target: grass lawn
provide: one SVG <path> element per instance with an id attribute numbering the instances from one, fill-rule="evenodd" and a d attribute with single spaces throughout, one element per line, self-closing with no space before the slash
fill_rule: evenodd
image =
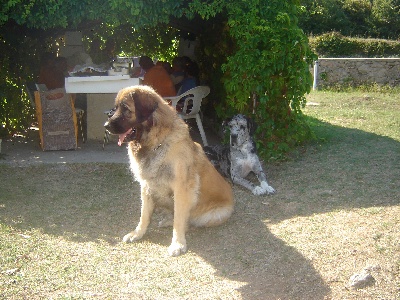
<path id="1" fill-rule="evenodd" d="M 387 299 L 400 299 L 400 91 L 372 91 L 324 92 L 319 90 L 308 95 L 309 104 L 304 111 L 319 140 L 296 149 L 287 161 L 270 163 L 265 165 L 270 184 L 278 191 L 274 196 L 255 196 L 235 185 L 236 210 L 231 219 L 222 226 L 205 229 L 192 229 L 187 233 L 188 253 L 176 258 L 169 257 L 167 251 L 172 235 L 172 228 L 158 228 L 155 220 L 142 241 L 131 244 L 121 243 L 122 236 L 135 227 L 140 214 L 139 189 L 125 164 L 48 164 L 23 166 L 0 164 L 0 299 Z M 375 280 L 375 284 L 361 289 L 354 289 L 349 286 L 349 277 L 367 268 Z"/>

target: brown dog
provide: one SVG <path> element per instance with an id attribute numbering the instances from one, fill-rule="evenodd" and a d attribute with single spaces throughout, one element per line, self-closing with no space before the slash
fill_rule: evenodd
<path id="1" fill-rule="evenodd" d="M 170 209 L 174 213 L 173 224 L 173 239 L 168 251 L 171 256 L 177 256 L 187 251 L 185 233 L 188 225 L 201 226 L 212 226 L 221 224 L 229 218 L 233 211 L 233 198 L 231 186 L 216 170 L 204 154 L 202 147 L 191 139 L 187 125 L 181 120 L 173 108 L 151 88 L 146 86 L 133 86 L 121 90 L 116 97 L 114 112 L 104 126 L 110 133 L 119 135 L 119 146 L 124 141 L 128 141 L 128 152 L 130 159 L 130 166 L 135 178 L 141 184 L 141 215 L 140 220 L 135 230 L 124 236 L 123 241 L 130 242 L 140 239 L 145 233 L 149 224 L 155 205 Z"/>

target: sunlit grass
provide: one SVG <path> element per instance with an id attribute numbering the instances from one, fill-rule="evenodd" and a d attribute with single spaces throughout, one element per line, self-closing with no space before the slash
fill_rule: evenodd
<path id="1" fill-rule="evenodd" d="M 283 162 L 272 163 L 265 166 L 270 184 L 277 190 L 276 195 L 261 197 L 235 186 L 236 210 L 231 219 L 219 228 L 191 229 L 187 235 L 189 253 L 174 259 L 167 255 L 167 249 L 172 237 L 172 228 L 157 228 L 157 214 L 143 240 L 133 244 L 122 244 L 121 237 L 135 227 L 140 215 L 139 187 L 132 179 L 126 164 L 76 164 L 56 165 L 48 164 L 25 166 L 0 164 L 0 298 L 9 299 L 393 299 L 400 298 L 400 250 L 399 246 L 400 218 L 400 171 L 399 94 L 394 91 L 377 91 L 353 90 L 345 92 L 329 91 L 312 92 L 307 99 L 315 105 L 308 105 L 304 111 L 318 139 L 298 150 L 298 154 Z M 350 289 L 348 285 L 350 276 L 369 266 L 377 284 L 361 290 Z"/>

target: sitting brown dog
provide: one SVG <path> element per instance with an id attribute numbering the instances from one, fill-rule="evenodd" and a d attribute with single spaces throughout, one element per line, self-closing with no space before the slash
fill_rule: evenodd
<path id="1" fill-rule="evenodd" d="M 130 166 L 135 178 L 141 184 L 141 201 L 142 205 L 140 220 L 135 230 L 129 233 L 122 239 L 126 242 L 131 242 L 142 238 L 148 227 L 155 206 L 160 206 L 173 211 L 173 236 L 168 251 L 171 256 L 177 256 L 187 251 L 185 234 L 188 225 L 201 226 L 212 226 L 221 224 L 229 218 L 233 211 L 234 202 L 231 186 L 217 171 L 206 157 L 201 146 L 191 139 L 187 125 L 180 119 L 175 110 L 168 105 L 154 90 L 146 86 L 133 86 L 121 90 L 116 97 L 115 108 L 104 126 L 110 133 L 119 135 L 119 146 L 124 142 L 128 142 L 128 152 L 130 160 Z"/>

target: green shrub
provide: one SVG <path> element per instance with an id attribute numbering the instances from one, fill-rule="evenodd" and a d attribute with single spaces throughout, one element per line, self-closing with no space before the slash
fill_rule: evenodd
<path id="1" fill-rule="evenodd" d="M 253 1 L 227 3 L 227 23 L 216 32 L 212 32 L 202 39 L 203 47 L 208 55 L 209 74 L 222 74 L 221 78 L 214 78 L 212 90 L 219 90 L 221 97 L 214 105 L 214 109 L 220 120 L 238 113 L 246 114 L 254 119 L 258 125 L 256 136 L 257 145 L 261 156 L 266 159 L 281 159 L 287 151 L 310 137 L 311 133 L 304 120 L 301 110 L 305 104 L 305 94 L 310 91 L 312 80 L 309 67 L 316 58 L 315 54 L 310 50 L 307 38 L 298 26 L 296 1 Z"/>
<path id="2" fill-rule="evenodd" d="M 81 6 L 82 1 L 64 1 L 51 3 L 47 1 L 34 3 L 32 7 L 13 5 L 0 14 L 0 21 L 6 22 L 11 15 L 22 27 L 13 26 L 14 22 L 7 22 L 3 28 L 0 25 L 0 34 L 7 34 L 6 43 L 0 43 L 0 50 L 14 40 L 14 47 L 0 51 L 19 63 L 2 65 L 6 68 L 17 65 L 21 67 L 20 72 L 14 72 L 8 77 L 19 86 L 18 78 L 27 78 L 26 74 L 38 74 L 34 70 L 28 73 L 27 67 L 31 66 L 33 59 L 25 64 L 22 59 L 29 56 L 33 49 L 42 50 L 56 44 L 56 37 L 60 35 L 58 28 L 73 28 L 76 24 L 89 25 L 86 29 L 95 32 L 93 26 L 97 25 L 100 15 L 105 29 L 121 42 L 121 48 L 126 54 L 133 49 L 151 56 L 151 49 L 170 51 L 173 44 L 166 28 L 174 18 L 197 23 L 199 17 L 208 23 L 199 22 L 206 28 L 210 28 L 206 35 L 202 34 L 203 30 L 198 29 L 204 55 L 199 55 L 201 67 L 208 76 L 206 83 L 211 85 L 212 92 L 209 98 L 218 97 L 218 103 L 212 103 L 213 112 L 220 120 L 237 113 L 242 113 L 253 117 L 259 125 L 256 138 L 261 155 L 265 158 L 279 158 L 290 148 L 306 139 L 310 132 L 306 125 L 301 110 L 305 104 L 305 94 L 310 91 L 312 83 L 310 66 L 317 57 L 310 49 L 307 37 L 298 25 L 299 0 L 261 0 L 235 1 L 226 0 L 206 1 L 199 0 L 187 1 L 165 0 L 159 5 L 154 5 L 153 1 L 109 1 L 100 6 Z M 42 29 L 52 40 L 35 47 L 31 42 L 23 47 L 19 44 L 21 38 L 17 30 L 13 35 L 8 34 L 15 27 L 21 31 L 25 30 L 32 35 L 36 34 L 36 30 L 29 31 L 28 28 Z M 6 95 L 1 101 L 7 104 L 9 100 L 18 101 L 13 95 Z M 49 14 L 57 10 L 56 16 Z M 170 58 L 166 54 L 161 58 Z"/>
<path id="3" fill-rule="evenodd" d="M 0 139 L 16 133 L 20 133 L 26 131 L 28 127 L 32 124 L 33 118 L 33 110 L 30 104 L 29 99 L 21 88 L 23 86 L 22 82 L 17 83 L 7 80 L 0 82 Z"/>
<path id="4" fill-rule="evenodd" d="M 377 39 L 370 39 L 352 38 L 346 37 L 336 32 L 332 32 L 309 38 L 310 46 L 320 57 L 365 57 L 369 58 L 380 57 L 400 57 L 400 42 L 396 41 Z"/>
<path id="5" fill-rule="evenodd" d="M 34 80 L 33 74 L 38 74 L 38 61 L 35 50 L 41 48 L 43 44 L 31 38 L 18 36 L 18 28 L 16 27 L 7 28 L 6 32 L 1 32 L 3 37 L 7 34 L 7 42 L 0 43 L 0 123 L 0 137 L 4 137 L 19 133 L 25 132 L 31 126 L 34 119 L 34 112 L 28 96 L 25 92 L 25 83 Z"/>

